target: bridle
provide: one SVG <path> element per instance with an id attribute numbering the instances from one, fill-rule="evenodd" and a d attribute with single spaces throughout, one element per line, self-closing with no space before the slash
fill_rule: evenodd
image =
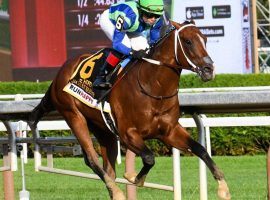
<path id="1" fill-rule="evenodd" d="M 178 29 L 176 29 L 173 25 L 172 27 L 169 31 L 167 35 L 166 36 L 170 34 L 173 30 L 175 30 L 174 33 L 175 34 L 174 47 L 175 59 L 177 63 L 177 65 L 174 65 L 166 63 L 156 60 L 148 58 L 143 58 L 144 61 L 157 65 L 165 66 L 170 68 L 179 69 L 179 68 L 182 69 L 182 67 L 178 58 L 178 47 L 179 45 L 182 51 L 184 56 L 189 64 L 192 68 L 191 71 L 198 72 L 198 68 L 188 57 L 185 52 L 182 44 L 181 41 L 179 34 L 182 30 L 188 27 L 197 27 L 193 24 L 187 24 L 182 26 Z M 162 41 L 165 38 L 161 38 Z"/>
<path id="2" fill-rule="evenodd" d="M 175 46 L 174 50 L 175 54 L 175 57 L 177 64 L 176 66 L 171 64 L 161 62 L 161 61 L 156 60 L 147 58 L 143 58 L 145 61 L 155 65 L 164 66 L 169 68 L 176 72 L 179 76 L 180 72 L 177 70 L 182 69 L 181 65 L 179 61 L 177 51 L 178 53 L 178 46 L 180 46 L 181 50 L 182 50 L 183 54 L 190 66 L 192 66 L 192 71 L 196 72 L 198 71 L 198 67 L 189 59 L 184 51 L 180 38 L 179 34 L 184 28 L 195 26 L 194 24 L 186 24 L 177 29 L 173 26 L 169 31 L 166 36 L 169 35 L 174 29 L 175 37 L 175 41 L 174 39 Z M 178 89 L 171 95 L 164 96 L 160 96 L 154 95 L 147 91 L 146 90 L 142 85 L 140 81 L 140 73 L 142 65 L 142 62 L 138 70 L 137 77 L 137 81 L 142 93 L 148 96 L 158 100 L 168 99 L 173 97 L 177 95 L 178 93 Z M 165 38 L 161 38 L 162 41 Z"/>
<path id="3" fill-rule="evenodd" d="M 192 68 L 191 70 L 195 72 L 198 71 L 198 67 L 189 59 L 185 52 L 183 48 L 183 46 L 181 42 L 179 34 L 180 32 L 181 31 L 187 27 L 195 27 L 195 25 L 193 24 L 189 24 L 185 25 L 181 27 L 177 30 L 175 32 L 175 55 L 176 63 L 177 61 L 178 65 L 181 65 L 179 61 L 177 51 L 178 53 L 178 42 L 180 46 L 184 56 L 189 64 L 189 65 L 193 67 Z"/>

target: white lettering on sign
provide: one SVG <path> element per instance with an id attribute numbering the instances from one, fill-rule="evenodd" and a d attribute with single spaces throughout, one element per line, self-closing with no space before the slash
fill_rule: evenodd
<path id="1" fill-rule="evenodd" d="M 87 7 L 88 0 L 77 0 L 77 4 L 79 8 Z"/>
<path id="2" fill-rule="evenodd" d="M 82 27 L 89 25 L 89 18 L 88 14 L 79 14 L 77 15 L 78 19 L 78 24 L 81 28 Z"/>

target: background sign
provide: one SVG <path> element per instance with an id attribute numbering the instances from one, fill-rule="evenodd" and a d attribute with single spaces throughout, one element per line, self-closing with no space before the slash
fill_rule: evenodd
<path id="1" fill-rule="evenodd" d="M 76 55 L 88 52 L 92 54 L 105 47 L 110 46 L 111 42 L 109 40 L 100 28 L 99 23 L 99 19 L 104 10 L 108 9 L 110 5 L 115 3 L 124 2 L 124 0 L 89 0 L 64 0 L 65 13 L 66 35 L 67 53 L 67 57 L 72 57 Z"/>
<path id="2" fill-rule="evenodd" d="M 231 6 L 229 5 L 222 6 L 224 5 L 220 6 L 212 6 L 212 17 L 215 18 L 231 18 Z"/>
<path id="3" fill-rule="evenodd" d="M 252 73 L 251 48 L 250 26 L 249 13 L 249 0 L 222 0 L 216 1 L 194 0 L 174 0 L 172 11 L 172 18 L 173 20 L 181 23 L 186 20 L 194 19 L 196 23 L 197 27 L 199 27 L 202 33 L 208 37 L 207 48 L 210 55 L 215 63 L 216 69 L 216 73 Z"/>
<path id="4" fill-rule="evenodd" d="M 190 20 L 191 19 L 204 19 L 204 7 L 186 7 L 186 19 Z"/>
<path id="5" fill-rule="evenodd" d="M 125 2 L 125 0 L 64 0 L 64 6 L 66 34 L 67 55 L 68 59 L 77 55 L 85 53 L 89 53 L 93 54 L 105 47 L 111 47 L 111 42 L 100 28 L 99 21 L 100 15 L 113 4 L 118 3 Z M 165 8 L 166 12 L 171 10 L 171 0 L 164 0 Z"/>

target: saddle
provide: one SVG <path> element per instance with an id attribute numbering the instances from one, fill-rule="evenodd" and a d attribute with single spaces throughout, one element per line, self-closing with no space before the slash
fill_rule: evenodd
<path id="1" fill-rule="evenodd" d="M 115 133 L 117 129 L 113 126 L 114 122 L 111 116 L 111 111 L 109 103 L 107 101 L 108 95 L 112 89 L 106 90 L 101 90 L 93 88 L 93 83 L 95 79 L 99 72 L 99 68 L 102 66 L 111 50 L 112 49 L 105 48 L 92 55 L 88 54 L 81 55 L 76 69 L 70 78 L 69 83 L 62 89 L 88 106 L 97 109 L 101 111 L 104 121 L 110 130 Z M 123 76 L 127 70 L 125 66 L 130 62 L 131 58 L 125 58 L 119 63 L 111 73 L 107 75 L 107 80 L 113 85 L 117 79 L 117 75 Z"/>
<path id="2" fill-rule="evenodd" d="M 63 90 L 71 94 L 70 91 L 77 93 L 75 97 L 79 97 L 79 101 L 80 100 L 88 105 L 94 98 L 100 102 L 102 99 L 106 100 L 103 95 L 107 93 L 107 90 L 98 90 L 93 87 L 93 83 L 97 76 L 99 72 L 99 68 L 102 66 L 111 50 L 110 48 L 105 48 L 92 55 L 86 54 L 82 55 L 76 69 L 70 78 L 69 83 Z M 118 75 L 130 61 L 130 58 L 126 58 L 121 61 L 120 62 L 111 73 L 106 76 L 107 80 L 113 85 L 115 82 Z"/>

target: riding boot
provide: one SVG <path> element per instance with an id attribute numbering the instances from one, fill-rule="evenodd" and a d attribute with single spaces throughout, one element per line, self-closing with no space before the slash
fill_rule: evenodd
<path id="1" fill-rule="evenodd" d="M 99 89 L 107 89 L 111 87 L 112 86 L 110 82 L 106 78 L 106 77 L 120 61 L 120 54 L 116 52 L 110 52 L 105 62 L 101 67 L 99 73 L 96 78 L 96 79 L 93 84 L 93 87 Z"/>
<path id="2" fill-rule="evenodd" d="M 106 80 L 106 76 L 112 68 L 106 60 L 103 65 L 101 67 L 99 73 L 96 78 L 94 82 L 93 83 L 93 87 L 99 89 L 107 89 L 111 87 L 111 83 Z"/>

